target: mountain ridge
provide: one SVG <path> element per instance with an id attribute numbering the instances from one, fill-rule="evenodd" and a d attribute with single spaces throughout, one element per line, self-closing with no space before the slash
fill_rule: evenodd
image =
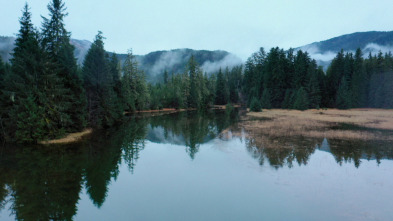
<path id="1" fill-rule="evenodd" d="M 191 56 L 194 56 L 196 61 L 200 64 L 201 68 L 206 72 L 211 73 L 218 71 L 220 68 L 231 67 L 242 64 L 244 62 L 235 55 L 223 50 L 197 50 L 186 48 L 180 49 L 154 51 L 144 55 L 135 55 L 139 68 L 146 73 L 147 80 L 154 83 L 162 81 L 163 79 L 162 74 L 166 71 L 171 74 L 184 73 L 187 63 Z M 85 57 L 92 43 L 87 40 L 70 39 L 70 43 L 75 47 L 74 55 L 79 65 L 82 65 Z M 0 55 L 4 61 L 8 61 L 11 57 L 14 46 L 15 37 L 0 36 Z M 127 54 L 117 54 L 118 57 L 121 63 L 125 60 Z M 109 52 L 107 53 L 111 54 L 113 53 Z"/>

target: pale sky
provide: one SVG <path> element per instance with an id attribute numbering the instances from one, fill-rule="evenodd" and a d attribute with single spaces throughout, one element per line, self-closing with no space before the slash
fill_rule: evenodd
<path id="1" fill-rule="evenodd" d="M 65 18 L 66 27 L 72 34 L 72 38 L 92 41 L 100 29 L 106 38 L 105 43 L 106 50 L 118 53 L 124 53 L 132 47 L 134 54 L 145 54 L 152 51 L 185 48 L 213 50 L 225 50 L 235 54 L 244 60 L 261 47 L 268 49 L 277 46 L 284 48 L 296 47 L 345 34 L 364 31 L 393 31 L 393 2 L 389 0 L 330 0 L 326 1 L 308 0 L 192 0 L 108 0 L 104 1 L 96 0 L 64 0 L 69 16 Z M 25 0 L 0 0 L 0 36 L 13 36 L 19 31 L 19 20 Z M 33 15 L 32 21 L 37 27 L 41 27 L 41 15 L 48 16 L 47 5 L 50 0 L 27 0 Z"/>

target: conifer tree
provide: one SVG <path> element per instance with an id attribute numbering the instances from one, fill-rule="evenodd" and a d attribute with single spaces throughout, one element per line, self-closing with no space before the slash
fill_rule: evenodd
<path id="1" fill-rule="evenodd" d="M 135 102 L 136 98 L 138 95 L 136 87 L 136 82 L 138 69 L 137 68 L 137 64 L 131 50 L 129 50 L 126 58 L 123 65 L 122 87 L 122 90 L 123 102 L 125 106 L 125 110 L 128 111 L 132 112 L 136 111 L 136 107 Z"/>
<path id="2" fill-rule="evenodd" d="M 99 32 L 96 36 L 95 40 L 88 52 L 85 59 L 83 67 L 84 82 L 86 90 L 88 107 L 87 109 L 89 125 L 93 127 L 107 127 L 112 125 L 122 117 L 123 111 L 119 105 L 118 98 L 114 89 L 113 73 L 112 75 L 109 68 L 109 62 L 104 47 L 102 32 Z"/>
<path id="3" fill-rule="evenodd" d="M 309 101 L 308 99 L 306 90 L 302 87 L 300 88 L 299 88 L 296 94 L 296 96 L 294 104 L 294 109 L 303 110 L 304 110 L 308 109 L 309 105 Z"/>
<path id="4" fill-rule="evenodd" d="M 50 72 L 54 73 L 61 83 L 55 87 L 59 98 L 53 102 L 58 112 L 60 112 L 60 119 L 59 126 L 65 128 L 70 131 L 76 131 L 81 129 L 86 125 L 85 112 L 84 112 L 86 104 L 85 92 L 82 85 L 82 79 L 78 76 L 76 60 L 74 56 L 74 47 L 70 43 L 70 33 L 65 29 L 65 25 L 63 20 L 67 15 L 65 5 L 61 0 L 52 0 L 48 5 L 49 14 L 50 18 L 43 17 L 42 30 L 42 46 L 45 50 L 49 65 L 48 68 Z M 54 121 L 59 119 L 50 119 Z"/>
<path id="5" fill-rule="evenodd" d="M 263 92 L 261 100 L 261 107 L 265 109 L 268 109 L 272 108 L 271 100 L 271 96 L 270 89 L 266 88 L 265 89 Z"/>
<path id="6" fill-rule="evenodd" d="M 187 69 L 187 74 L 189 75 L 190 83 L 190 93 L 187 99 L 188 105 L 188 107 L 193 108 L 197 108 L 201 101 L 201 95 L 198 86 L 198 76 L 199 68 L 197 63 L 195 60 L 194 56 L 191 56 L 191 57 L 188 62 Z"/>
<path id="7" fill-rule="evenodd" d="M 13 52 L 13 56 L 11 60 L 11 70 L 4 78 L 4 85 L 2 96 L 2 117 L 4 121 L 4 126 L 7 130 L 8 134 L 8 140 L 19 142 L 36 142 L 50 135 L 49 130 L 52 124 L 49 120 L 44 125 L 43 120 L 47 118 L 47 114 L 44 110 L 46 109 L 44 101 L 45 97 L 43 85 L 45 79 L 44 74 L 45 71 L 42 51 L 39 45 L 38 35 L 31 22 L 31 16 L 28 5 L 25 4 L 20 22 L 21 26 L 15 42 L 15 47 Z"/>
<path id="8" fill-rule="evenodd" d="M 221 67 L 217 75 L 216 86 L 216 93 L 215 104 L 222 105 L 224 105 L 228 103 L 229 91 L 228 92 L 227 82 L 223 72 L 222 73 Z"/>
<path id="9" fill-rule="evenodd" d="M 336 107 L 342 109 L 346 109 L 351 108 L 351 101 L 352 95 L 351 97 L 349 85 L 347 78 L 344 76 L 343 76 L 337 92 L 336 105 Z"/>

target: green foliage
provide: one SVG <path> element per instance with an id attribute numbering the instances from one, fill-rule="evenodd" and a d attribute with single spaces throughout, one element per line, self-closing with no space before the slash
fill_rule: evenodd
<path id="1" fill-rule="evenodd" d="M 296 92 L 296 96 L 295 100 L 294 105 L 293 104 L 294 109 L 300 110 L 304 110 L 308 109 L 309 105 L 309 101 L 308 99 L 306 90 L 302 87 Z"/>
<path id="2" fill-rule="evenodd" d="M 224 105 L 228 103 L 229 95 L 229 89 L 227 84 L 227 80 L 224 74 L 221 69 L 220 69 L 217 75 L 216 86 L 216 93 L 215 103 L 219 105 Z M 227 71 L 226 72 L 227 74 Z"/>
<path id="3" fill-rule="evenodd" d="M 269 109 L 272 108 L 271 101 L 271 96 L 270 89 L 266 88 L 265 89 L 263 92 L 261 100 L 261 107 L 265 109 Z"/>
<path id="4" fill-rule="evenodd" d="M 281 107 L 285 109 L 292 109 L 293 107 L 295 94 L 292 89 L 287 89 L 285 93 L 285 96 L 282 104 Z"/>
<path id="5" fill-rule="evenodd" d="M 30 96 L 25 99 L 21 100 L 21 105 L 17 106 L 12 109 L 11 116 L 16 120 L 16 124 L 15 141 L 22 143 L 33 143 L 44 139 L 46 134 L 46 125 L 44 117 L 44 110 L 42 107 L 38 106 L 35 100 L 31 94 Z"/>
<path id="6" fill-rule="evenodd" d="M 100 31 L 97 35 L 95 40 L 88 52 L 85 59 L 83 68 L 84 82 L 86 90 L 88 105 L 87 111 L 88 115 L 89 125 L 93 127 L 107 127 L 111 126 L 116 122 L 120 120 L 123 114 L 122 105 L 119 105 L 119 98 L 115 90 L 114 74 L 110 72 L 110 61 L 105 52 L 102 33 Z"/>
<path id="7" fill-rule="evenodd" d="M 250 104 L 250 111 L 255 112 L 260 112 L 262 107 L 261 108 L 261 103 L 259 101 L 256 97 L 253 97 Z"/>

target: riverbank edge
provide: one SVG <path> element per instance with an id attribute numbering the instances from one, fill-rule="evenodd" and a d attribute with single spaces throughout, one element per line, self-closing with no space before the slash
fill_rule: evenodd
<path id="1" fill-rule="evenodd" d="M 91 128 L 87 128 L 80 132 L 70 133 L 65 136 L 65 137 L 57 139 L 39 141 L 38 144 L 44 145 L 61 144 L 68 144 L 75 143 L 80 141 L 85 137 L 93 133 L 94 130 Z M 184 109 L 164 108 L 165 109 L 157 110 L 145 110 L 133 112 L 133 113 L 129 112 L 125 112 L 124 114 L 129 116 L 134 114 L 138 114 L 151 113 L 153 114 L 157 113 L 162 114 L 169 114 L 187 111 L 192 111 L 197 109 L 194 108 Z M 214 110 L 224 110 L 226 109 L 226 105 L 215 105 L 209 109 Z M 240 107 L 240 105 L 232 105 L 235 107 Z M 151 115 L 154 116 L 158 116 L 156 115 Z"/>

